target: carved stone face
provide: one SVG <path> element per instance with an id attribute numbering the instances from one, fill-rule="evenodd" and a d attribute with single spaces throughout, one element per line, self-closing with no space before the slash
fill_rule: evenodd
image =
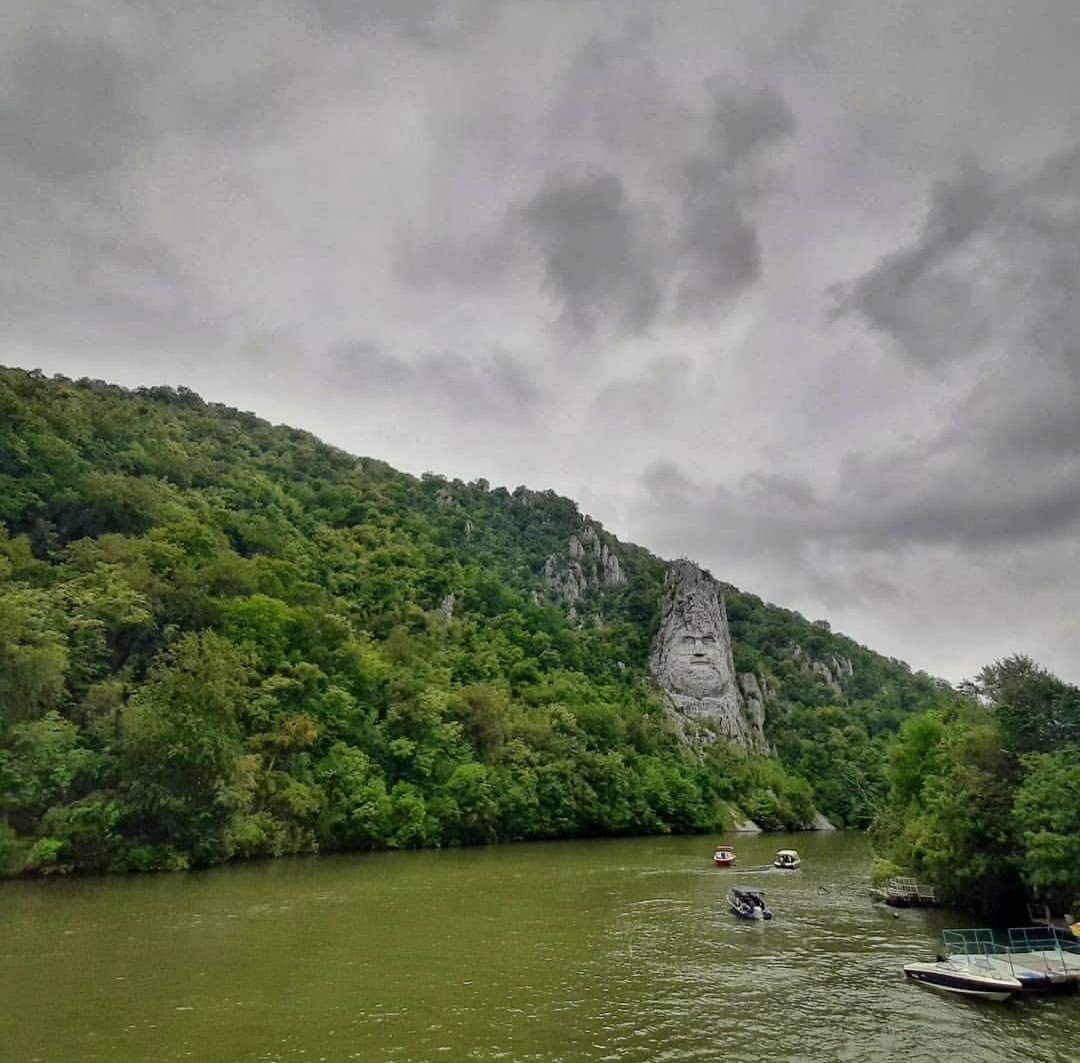
<path id="1" fill-rule="evenodd" d="M 669 633 L 670 643 L 668 653 L 667 685 L 671 692 L 698 698 L 722 696 L 730 686 L 724 650 L 724 643 L 716 626 L 702 622 L 703 618 L 695 618 Z"/>
<path id="2" fill-rule="evenodd" d="M 761 728 L 760 693 L 756 702 L 757 712 L 748 718 L 735 675 L 729 631 L 720 587 L 712 578 L 688 561 L 680 560 L 671 565 L 666 579 L 659 626 L 651 660 L 652 669 L 665 698 L 665 703 L 676 719 L 701 724 L 715 736 L 725 737 L 748 749 L 761 750 L 766 746 Z"/>

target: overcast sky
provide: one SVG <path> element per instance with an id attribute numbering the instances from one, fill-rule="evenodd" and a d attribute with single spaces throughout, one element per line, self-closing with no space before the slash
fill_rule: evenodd
<path id="1" fill-rule="evenodd" d="M 126 383 L 178 383 L 404 469 L 564 492 L 615 533 L 668 557 L 688 555 L 731 582 L 953 681 L 1010 652 L 1026 651 L 1067 679 L 1080 682 L 1080 11 L 1077 0 L 730 2 L 339 0 L 1 0 L 0 26 L 0 363 Z"/>

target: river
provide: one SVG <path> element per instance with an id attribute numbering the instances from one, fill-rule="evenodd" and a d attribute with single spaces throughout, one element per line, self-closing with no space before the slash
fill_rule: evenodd
<path id="1" fill-rule="evenodd" d="M 670 1061 L 681 1060 L 934 1061 L 1075 1061 L 1080 1055 L 1080 999 L 988 1003 L 952 999 L 903 982 L 902 963 L 935 955 L 941 927 L 972 925 L 957 913 L 887 910 L 863 896 L 870 855 L 864 837 L 844 833 L 737 837 L 738 869 L 714 870 L 709 860 L 716 836 L 540 843 L 460 850 L 324 856 L 244 864 L 195 873 L 0 884 L 0 1058 L 11 1063 L 198 1060 L 202 1063 L 374 1060 Z M 737 921 L 722 900 L 730 881 L 764 888 L 777 917 L 765 925 Z M 805 860 L 799 872 L 752 871 L 781 846 L 797 846 Z"/>

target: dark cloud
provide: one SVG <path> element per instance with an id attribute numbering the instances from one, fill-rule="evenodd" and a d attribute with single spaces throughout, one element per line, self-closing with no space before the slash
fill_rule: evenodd
<path id="1" fill-rule="evenodd" d="M 705 149 L 685 161 L 681 227 L 676 241 L 683 271 L 679 295 L 683 309 L 705 313 L 723 304 L 729 296 L 758 279 L 762 269 L 759 237 L 750 212 L 757 182 L 756 164 L 763 149 L 786 139 L 795 131 L 795 118 L 777 91 L 714 80 L 711 86 L 712 110 Z"/>
<path id="2" fill-rule="evenodd" d="M 591 415 L 606 428 L 616 427 L 642 433 L 655 433 L 665 430 L 686 406 L 691 397 L 696 376 L 692 363 L 687 357 L 667 356 L 652 361 L 641 374 L 616 380 L 604 386 L 595 396 L 592 402 Z"/>
<path id="3" fill-rule="evenodd" d="M 81 40 L 44 30 L 15 43 L 8 55 L 3 80 L 5 92 L 0 100 L 0 156 L 12 165 L 46 180 L 60 182 L 85 177 L 119 165 L 146 134 L 146 119 L 138 107 L 139 74 L 120 49 L 107 40 Z"/>
<path id="4" fill-rule="evenodd" d="M 645 220 L 650 210 L 630 202 L 622 180 L 610 171 L 577 180 L 552 181 L 534 197 L 526 212 L 544 255 L 548 284 L 562 302 L 568 321 L 582 332 L 592 332 L 600 321 L 612 321 L 622 332 L 641 333 L 661 314 L 668 291 L 675 291 L 677 313 L 708 313 L 725 306 L 731 296 L 759 279 L 762 268 L 760 243 L 751 210 L 759 189 L 761 153 L 791 136 L 796 120 L 780 95 L 774 90 L 713 79 L 709 87 L 711 106 L 704 130 L 703 145 L 686 155 L 674 193 L 675 232 L 660 236 Z M 626 100 L 621 108 L 603 96 L 587 98 L 580 123 L 598 114 L 612 118 L 605 124 L 608 135 L 632 144 L 635 138 L 621 127 L 620 118 L 632 118 Z M 594 52 L 601 69 L 616 63 L 613 43 L 593 41 L 586 46 L 585 57 Z M 659 183 L 649 187 L 652 212 L 657 213 L 667 191 Z M 639 126 L 649 126 L 649 108 L 640 106 L 635 117 Z M 570 78 L 580 84 L 585 75 L 575 67 Z"/>
<path id="5" fill-rule="evenodd" d="M 69 342 L 80 336 L 116 336 L 165 342 L 174 334 L 205 337 L 220 327 L 226 313 L 217 300 L 164 243 L 134 227 L 126 205 L 119 199 L 115 185 L 106 178 L 86 176 L 75 182 L 30 175 L 0 160 L 0 228 L 3 232 L 4 254 L 0 260 L 0 302 L 5 308 L 4 330 L 11 336 L 25 337 L 37 334 Z"/>
<path id="6" fill-rule="evenodd" d="M 455 43 L 496 17 L 498 5 L 496 0 L 392 0 L 310 0 L 319 20 L 320 28 L 326 31 L 363 34 L 390 29 L 419 44 L 430 47 Z"/>
<path id="7" fill-rule="evenodd" d="M 746 473 L 730 483 L 696 479 L 670 463 L 655 464 L 642 476 L 643 495 L 658 518 L 679 523 L 706 549 L 752 543 L 753 550 L 799 553 L 811 545 L 852 554 L 902 550 L 924 546 L 961 548 L 969 554 L 987 553 L 1030 543 L 1045 543 L 1080 532 L 1080 440 L 1074 440 L 1072 453 L 1055 461 L 1030 462 L 1010 454 L 1007 459 L 972 440 L 962 446 L 942 448 L 940 438 L 873 455 L 853 454 L 840 464 L 834 484 L 826 492 L 802 475 L 771 472 Z"/>
<path id="8" fill-rule="evenodd" d="M 854 454 L 839 469 L 845 489 L 833 502 L 838 524 L 829 534 L 848 538 L 861 549 L 918 543 L 953 544 L 970 551 L 984 551 L 1031 542 L 1047 542 L 1080 531 L 1080 258 L 1080 150 L 1051 157 L 1029 177 L 1011 183 L 970 167 L 956 179 L 936 185 L 917 241 L 889 255 L 842 292 L 842 312 L 859 315 L 893 339 L 914 361 L 946 369 L 971 367 L 973 381 L 947 405 L 941 429 L 918 442 L 872 455 Z"/>
<path id="9" fill-rule="evenodd" d="M 585 157 L 594 158 L 604 156 L 660 164 L 678 150 L 692 130 L 696 117 L 688 106 L 682 102 L 657 58 L 657 36 L 654 21 L 631 14 L 620 27 L 617 22 L 602 34 L 592 35 L 574 52 L 562 77 L 560 89 L 545 122 L 553 145 L 570 144 Z"/>
<path id="10" fill-rule="evenodd" d="M 1054 360 L 1080 359 L 1080 212 L 1080 148 L 1049 159 L 1033 177 L 1012 184 L 974 168 L 934 187 L 925 221 L 915 244 L 886 256 L 870 271 L 839 291 L 841 312 L 859 315 L 895 340 L 913 359 L 928 363 L 946 363 L 992 347 L 1008 349 L 1011 355 L 1025 362 L 1034 355 Z"/>
<path id="11" fill-rule="evenodd" d="M 761 254 L 757 232 L 744 210 L 739 189 L 729 173 L 716 169 L 708 159 L 696 159 L 687 164 L 686 181 L 687 185 L 682 224 L 678 245 L 685 263 L 685 274 L 680 286 L 680 303 L 684 308 L 698 312 L 711 310 L 730 295 L 758 278 L 761 271 Z"/>
<path id="12" fill-rule="evenodd" d="M 374 343 L 364 340 L 340 345 L 331 354 L 330 377 L 337 386 L 346 385 L 361 394 L 420 401 L 428 410 L 497 421 L 529 417 L 541 401 L 541 390 L 527 370 L 508 353 L 497 351 L 470 359 L 452 352 L 427 354 L 410 361 L 387 352 Z"/>
<path id="13" fill-rule="evenodd" d="M 617 332 L 638 333 L 648 328 L 662 305 L 660 292 L 638 214 L 628 201 L 622 182 L 612 173 L 599 173 L 584 177 L 550 181 L 525 208 L 524 219 L 531 228 L 544 261 L 546 281 L 563 308 L 566 320 L 578 331 L 589 333 L 602 324 L 612 324 Z"/>
<path id="14" fill-rule="evenodd" d="M 721 79 L 713 79 L 710 85 L 713 102 L 713 110 L 709 127 L 710 143 L 717 166 L 730 169 L 754 157 L 761 149 L 786 139 L 794 133 L 796 128 L 795 118 L 782 96 L 773 88 L 766 86 L 750 86 Z"/>
<path id="15" fill-rule="evenodd" d="M 212 40 L 206 23 L 166 3 L 150 3 L 121 16 L 106 3 L 60 4 L 10 8 L 8 25 L 24 27 L 0 41 L 0 222 L 6 251 L 0 264 L 0 293 L 8 336 L 22 339 L 37 335 L 68 344 L 73 335 L 168 345 L 175 341 L 220 340 L 229 309 L 168 242 L 149 230 L 142 216 L 145 166 L 165 144 L 184 137 L 232 135 L 243 140 L 278 112 L 278 93 L 287 77 L 283 61 L 271 51 L 254 64 L 228 48 L 242 26 L 237 16 L 223 15 Z M 246 36 L 256 48 L 261 34 L 246 21 Z M 199 45 L 198 59 L 183 50 Z"/>
<path id="16" fill-rule="evenodd" d="M 503 280 L 514 267 L 517 250 L 512 232 L 501 226 L 494 232 L 434 236 L 409 231 L 398 236 L 393 250 L 392 263 L 395 277 L 405 284 L 421 288 L 439 285 L 476 290 L 490 289 Z"/>

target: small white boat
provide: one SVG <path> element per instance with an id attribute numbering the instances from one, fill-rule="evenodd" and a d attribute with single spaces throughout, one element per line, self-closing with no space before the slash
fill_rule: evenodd
<path id="1" fill-rule="evenodd" d="M 915 962 L 904 965 L 904 974 L 908 979 L 937 990 L 991 1000 L 1005 1000 L 1022 990 L 1021 982 L 1010 974 L 992 970 L 978 970 L 961 958 L 940 960 L 933 962 Z"/>
<path id="2" fill-rule="evenodd" d="M 918 962 L 906 964 L 903 969 L 907 978 L 934 989 L 992 1000 L 1003 1000 L 1015 994 L 1066 993 L 1077 989 L 1065 966 L 1058 968 L 1051 951 L 1038 951 L 1039 941 L 1033 940 L 1031 931 L 1040 928 L 1029 928 L 1010 931 L 1010 940 L 1023 942 L 1002 947 L 996 940 L 992 929 L 943 930 L 944 954 L 939 954 L 935 962 Z"/>
<path id="3" fill-rule="evenodd" d="M 780 849 L 775 855 L 773 866 L 779 869 L 795 869 L 799 867 L 801 863 L 801 859 L 797 851 L 793 849 Z"/>

